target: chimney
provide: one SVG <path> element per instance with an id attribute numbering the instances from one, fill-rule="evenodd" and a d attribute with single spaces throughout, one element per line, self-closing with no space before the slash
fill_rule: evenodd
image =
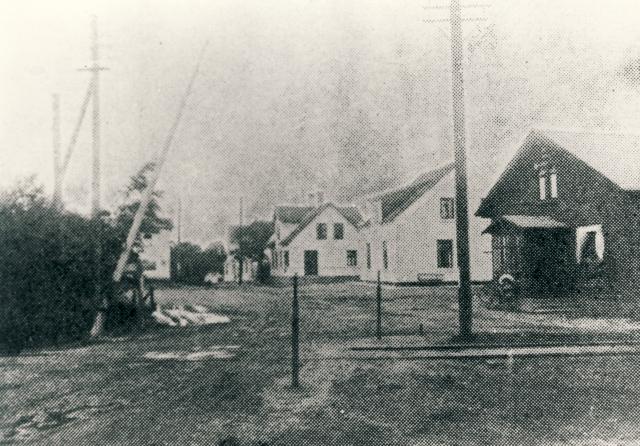
<path id="1" fill-rule="evenodd" d="M 324 203 L 324 191 L 320 190 L 316 192 L 317 206 L 322 206 Z"/>

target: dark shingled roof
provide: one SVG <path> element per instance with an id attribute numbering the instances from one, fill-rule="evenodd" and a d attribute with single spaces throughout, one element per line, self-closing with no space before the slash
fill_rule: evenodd
<path id="1" fill-rule="evenodd" d="M 304 218 L 308 214 L 316 209 L 315 207 L 301 206 L 277 206 L 275 209 L 275 218 L 285 224 L 299 224 Z"/>
<path id="2" fill-rule="evenodd" d="M 382 211 L 382 223 L 387 223 L 391 222 L 439 182 L 448 174 L 454 170 L 454 163 L 449 163 L 440 167 L 422 174 L 411 183 L 409 185 L 383 192 L 372 197 L 373 199 L 381 201 Z"/>
<path id="3" fill-rule="evenodd" d="M 640 135 L 602 132 L 583 130 L 559 130 L 534 128 L 529 130 L 521 145 L 517 148 L 515 154 L 504 168 L 500 171 L 500 175 L 481 204 L 475 215 L 483 217 L 490 217 L 492 203 L 502 194 L 507 184 L 519 181 L 518 174 L 518 166 L 521 160 L 531 156 L 531 151 L 536 149 L 538 144 L 559 148 L 567 152 L 575 158 L 606 177 L 623 190 L 627 190 L 630 196 L 635 196 L 635 190 L 640 189 Z"/>
<path id="4" fill-rule="evenodd" d="M 317 208 L 309 207 L 297 207 L 301 211 L 306 210 L 306 212 L 296 228 L 282 241 L 282 245 L 287 245 L 312 221 L 325 210 L 330 207 L 332 207 L 338 211 L 345 219 L 355 227 L 357 227 L 361 225 L 363 221 L 361 214 L 355 207 L 350 206 L 346 207 L 336 206 L 331 203 L 327 203 Z M 288 206 L 284 206 L 276 208 L 276 218 L 280 218 L 283 222 L 278 213 L 278 209 L 286 208 L 287 210 L 284 214 L 285 217 L 298 216 L 299 214 L 291 209 L 296 207 Z"/>

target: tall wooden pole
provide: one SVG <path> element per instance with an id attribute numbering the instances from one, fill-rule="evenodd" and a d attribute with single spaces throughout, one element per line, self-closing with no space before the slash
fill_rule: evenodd
<path id="1" fill-rule="evenodd" d="M 54 94 L 52 97 L 52 106 L 53 120 L 52 124 L 53 148 L 53 171 L 54 175 L 53 196 L 53 205 L 56 210 L 61 210 L 61 189 L 62 183 L 61 160 L 61 142 L 60 119 L 60 103 L 58 94 Z"/>
<path id="2" fill-rule="evenodd" d="M 450 7 L 452 70 L 452 98 L 455 159 L 456 214 L 457 252 L 457 262 L 459 270 L 459 285 L 458 292 L 459 314 L 459 333 L 461 338 L 469 338 L 472 334 L 472 297 L 470 279 L 470 262 L 468 208 L 466 158 L 465 114 L 464 93 L 462 22 L 459 0 L 451 0 Z"/>
<path id="3" fill-rule="evenodd" d="M 292 313 L 292 335 L 291 339 L 292 347 L 292 387 L 297 388 L 299 385 L 299 312 L 298 289 L 298 274 L 296 273 L 293 277 L 293 290 Z"/>
<path id="4" fill-rule="evenodd" d="M 92 101 L 93 111 L 92 140 L 92 216 L 95 218 L 99 213 L 101 205 L 100 195 L 101 191 L 100 182 L 100 176 L 101 172 L 100 165 L 100 145 L 101 141 L 100 128 L 99 76 L 100 75 L 99 56 L 99 48 L 97 24 L 97 19 L 94 15 L 92 19 L 92 45 L 91 49 L 92 59 Z"/>
<path id="5" fill-rule="evenodd" d="M 96 336 L 102 333 L 106 320 L 106 312 L 108 304 L 107 296 L 103 296 L 102 283 L 102 238 L 101 223 L 99 219 L 100 209 L 100 126 L 99 81 L 100 67 L 98 61 L 99 52 L 98 47 L 97 17 L 93 16 L 92 21 L 92 44 L 91 48 L 92 60 L 92 65 L 91 95 L 93 116 L 92 129 L 92 198 L 91 215 L 95 226 L 94 233 L 94 298 L 96 302 L 100 302 L 98 317 L 92 328 L 91 335 Z"/>
<path id="6" fill-rule="evenodd" d="M 376 308 L 377 308 L 376 315 L 377 315 L 376 322 L 376 338 L 380 341 L 382 338 L 382 303 L 381 280 L 381 273 L 379 270 L 377 273 L 376 300 L 377 303 Z"/>

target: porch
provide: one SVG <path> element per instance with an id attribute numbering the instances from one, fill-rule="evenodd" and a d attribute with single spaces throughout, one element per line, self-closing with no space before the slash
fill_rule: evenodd
<path id="1" fill-rule="evenodd" d="M 506 215 L 492 221 L 484 233 L 492 234 L 492 260 L 493 280 L 497 283 L 500 278 L 506 275 L 512 277 L 518 286 L 520 298 L 551 298 L 575 293 L 578 274 L 578 264 L 576 256 L 576 231 L 565 223 L 553 219 L 547 216 Z"/>

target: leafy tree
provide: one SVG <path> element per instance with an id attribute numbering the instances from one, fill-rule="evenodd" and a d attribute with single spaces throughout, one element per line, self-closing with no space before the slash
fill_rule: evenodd
<path id="1" fill-rule="evenodd" d="M 112 293 L 111 275 L 120 249 L 120 244 L 112 227 L 105 220 L 91 220 L 76 214 L 56 210 L 43 193 L 43 188 L 32 178 L 21 182 L 17 186 L 0 197 L 0 264 L 0 348 L 15 353 L 25 347 L 59 343 L 83 338 L 87 336 L 96 307 L 95 292 L 96 280 L 105 293 Z M 101 252 L 104 266 L 97 277 L 94 265 L 94 247 L 96 231 L 100 231 Z"/>
<path id="2" fill-rule="evenodd" d="M 238 245 L 238 254 L 244 258 L 249 258 L 255 261 L 261 261 L 264 256 L 264 252 L 267 246 L 269 240 L 273 233 L 273 222 L 257 220 L 246 226 L 240 226 L 236 228 L 236 238 Z"/>
<path id="3" fill-rule="evenodd" d="M 172 271 L 172 276 L 176 282 L 188 284 L 202 284 L 206 275 L 211 272 L 217 272 L 222 273 L 226 255 L 222 246 L 213 245 L 204 250 L 197 245 L 188 242 L 184 242 L 174 246 L 171 253 Z"/>
<path id="4" fill-rule="evenodd" d="M 259 265 L 262 265 L 264 257 L 264 252 L 267 247 L 268 242 L 273 233 L 273 223 L 265 221 L 253 221 L 250 225 L 236 227 L 232 236 L 235 240 L 238 246 L 236 256 L 241 266 L 239 269 L 239 282 L 242 283 L 243 279 L 243 270 L 242 266 L 245 259 L 250 259 L 253 261 L 257 261 Z M 261 278 L 264 275 L 260 274 Z"/>
<path id="5" fill-rule="evenodd" d="M 155 163 L 149 162 L 142 167 L 137 173 L 130 178 L 129 183 L 122 194 L 122 203 L 118 208 L 114 217 L 115 226 L 123 240 L 125 240 L 141 202 L 142 196 L 149 183 L 149 175 L 155 168 Z M 171 220 L 161 216 L 161 208 L 159 201 L 163 195 L 162 191 L 154 190 L 141 224 L 139 233 L 135 244 L 140 247 L 143 236 L 150 236 L 165 230 L 171 230 L 173 227 Z"/>

